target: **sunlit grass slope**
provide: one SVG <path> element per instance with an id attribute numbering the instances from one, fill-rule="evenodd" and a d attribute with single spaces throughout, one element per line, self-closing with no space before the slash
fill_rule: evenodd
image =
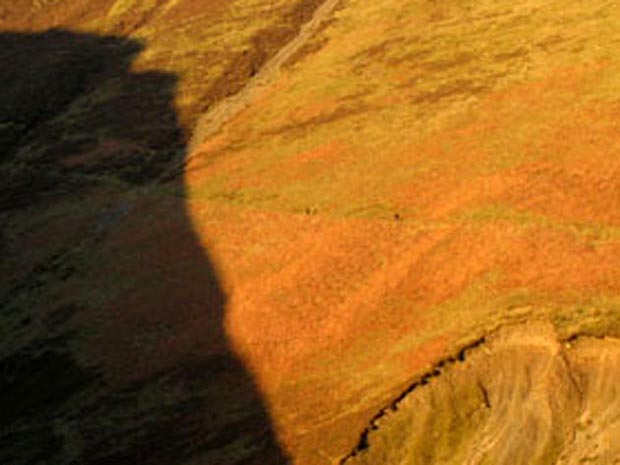
<path id="1" fill-rule="evenodd" d="M 619 8 L 612 2 L 456 2 L 397 1 L 367 2 L 345 1 L 331 23 L 257 100 L 193 155 L 185 172 L 196 229 L 216 256 L 230 285 L 229 331 L 265 386 L 285 441 L 301 463 L 326 463 L 355 442 L 369 412 L 432 363 L 458 345 L 504 323 L 549 317 L 564 336 L 575 332 L 618 333 L 620 191 L 617 131 L 620 63 L 617 58 Z"/>

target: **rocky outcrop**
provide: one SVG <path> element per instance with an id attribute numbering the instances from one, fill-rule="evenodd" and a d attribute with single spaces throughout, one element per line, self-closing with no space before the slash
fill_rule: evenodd
<path id="1" fill-rule="evenodd" d="M 438 368 L 432 379 L 417 385 L 384 415 L 372 423 L 363 444 L 341 462 L 348 465 L 359 464 L 463 464 L 532 465 L 598 463 L 612 464 L 620 461 L 620 446 L 615 439 L 620 433 L 620 341 L 613 338 L 574 337 L 567 341 L 559 341 L 551 325 L 540 323 L 531 323 L 520 326 L 503 328 L 474 349 L 468 351 L 466 357 Z"/>

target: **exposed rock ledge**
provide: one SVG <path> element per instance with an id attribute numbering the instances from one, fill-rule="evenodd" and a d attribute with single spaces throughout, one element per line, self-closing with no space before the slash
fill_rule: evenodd
<path id="1" fill-rule="evenodd" d="M 503 329 L 436 370 L 427 382 L 418 383 L 411 391 L 374 420 L 362 437 L 363 443 L 342 462 L 348 464 L 473 464 L 515 465 L 553 464 L 562 465 L 588 463 L 620 464 L 620 379 L 620 340 L 609 338 L 600 339 L 575 337 L 568 341 L 559 341 L 552 326 L 546 323 L 536 323 Z"/>

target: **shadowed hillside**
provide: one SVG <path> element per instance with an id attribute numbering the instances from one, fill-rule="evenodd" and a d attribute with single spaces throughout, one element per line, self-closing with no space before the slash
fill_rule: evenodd
<path id="1" fill-rule="evenodd" d="M 181 178 L 157 180 L 167 162 L 183 156 L 184 142 L 173 105 L 177 76 L 161 72 L 132 72 L 131 63 L 145 49 L 137 40 L 53 30 L 42 33 L 4 33 L 0 35 L 0 113 L 1 167 L 4 181 L 0 191 L 3 236 L 13 238 L 1 248 L 3 261 L 13 266 L 3 272 L 0 323 L 0 462 L 15 464 L 74 464 L 286 463 L 272 433 L 269 417 L 253 381 L 229 345 L 223 325 L 226 298 L 207 253 L 197 241 L 185 211 L 184 187 Z M 186 334 L 198 331 L 200 336 L 185 342 Z M 168 253 L 165 269 L 154 269 Z"/>

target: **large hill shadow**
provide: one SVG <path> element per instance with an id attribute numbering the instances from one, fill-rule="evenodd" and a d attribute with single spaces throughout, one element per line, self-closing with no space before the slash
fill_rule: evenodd
<path id="1" fill-rule="evenodd" d="M 144 47 L 135 40 L 54 30 L 41 33 L 0 33 L 0 175 L 0 218 L 5 227 L 18 227 L 25 211 L 45 219 L 45 213 L 70 197 L 76 215 L 89 221 L 62 240 L 52 237 L 41 247 L 52 252 L 35 254 L 20 242 L 0 248 L 0 257 L 34 257 L 28 271 L 1 278 L 0 351 L 0 462 L 15 464 L 51 463 L 56 464 L 276 464 L 289 462 L 277 444 L 268 413 L 253 380 L 228 342 L 223 325 L 226 299 L 213 266 L 195 234 L 186 211 L 182 176 L 161 178 L 167 168 L 185 154 L 185 136 L 178 123 L 173 102 L 177 77 L 163 72 L 132 72 L 131 63 Z M 173 195 L 150 195 L 160 189 Z M 87 288 L 79 295 L 70 290 Z"/>

